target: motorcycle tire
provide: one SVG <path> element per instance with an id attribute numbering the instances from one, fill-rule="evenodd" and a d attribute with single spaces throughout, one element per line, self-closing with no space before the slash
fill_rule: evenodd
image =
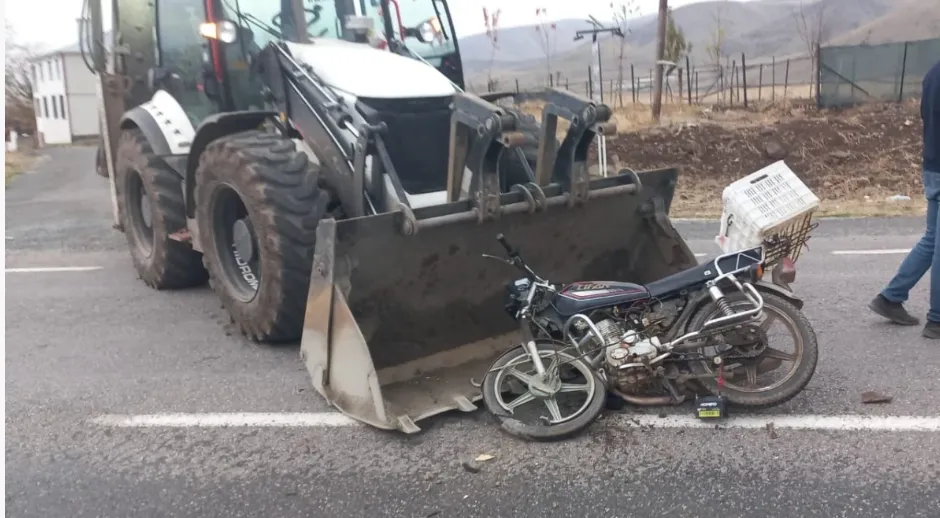
<path id="1" fill-rule="evenodd" d="M 520 345 L 511 349 L 499 357 L 490 367 L 482 382 L 483 401 L 487 411 L 496 421 L 503 431 L 513 436 L 532 441 L 543 442 L 566 439 L 584 430 L 598 418 L 605 406 L 607 390 L 603 381 L 587 363 L 566 353 L 558 353 L 564 356 L 566 361 L 579 370 L 589 372 L 593 379 L 593 393 L 589 394 L 587 403 L 579 415 L 561 423 L 546 425 L 542 424 L 534 425 L 524 423 L 505 410 L 499 403 L 497 380 L 502 368 L 510 364 L 522 356 L 529 357 L 525 349 Z M 563 343 L 547 340 L 536 340 L 538 350 L 554 352 L 567 347 Z"/>
<path id="2" fill-rule="evenodd" d="M 785 382 L 768 390 L 757 392 L 742 391 L 729 387 L 727 381 L 720 392 L 729 403 L 735 406 L 755 409 L 772 407 L 785 403 L 799 394 L 808 384 L 814 375 L 818 360 L 818 347 L 816 334 L 811 324 L 799 308 L 782 297 L 762 290 L 761 294 L 765 308 L 770 307 L 791 321 L 802 342 L 802 352 L 795 370 Z M 710 303 L 698 311 L 689 322 L 688 329 L 699 329 L 712 315 L 717 309 L 714 303 Z M 711 394 L 718 394 L 717 380 L 708 378 L 698 379 L 702 387 Z M 746 300 L 743 294 L 735 293 L 727 296 L 728 303 L 733 306 Z M 693 365 L 693 370 L 702 373 L 713 370 L 699 363 Z"/>

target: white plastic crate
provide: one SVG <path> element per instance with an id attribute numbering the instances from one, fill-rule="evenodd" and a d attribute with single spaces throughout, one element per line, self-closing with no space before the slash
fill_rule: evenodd
<path id="1" fill-rule="evenodd" d="M 820 200 L 796 175 L 782 159 L 725 187 L 722 195 L 723 211 L 720 222 L 720 229 L 715 241 L 725 253 L 760 246 L 766 238 L 775 234 L 792 234 L 807 231 L 812 215 L 819 207 Z"/>

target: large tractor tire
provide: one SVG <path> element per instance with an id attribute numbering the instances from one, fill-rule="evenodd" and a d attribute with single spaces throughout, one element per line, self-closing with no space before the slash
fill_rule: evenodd
<path id="1" fill-rule="evenodd" d="M 170 238 L 169 234 L 187 228 L 181 178 L 161 160 L 155 157 L 153 150 L 143 133 L 138 128 L 123 131 L 118 147 L 116 163 L 116 181 L 118 208 L 133 263 L 139 277 L 148 285 L 155 289 L 181 289 L 203 284 L 207 278 L 207 273 L 202 265 L 201 254 L 195 251 L 188 245 Z"/>
<path id="2" fill-rule="evenodd" d="M 205 266 L 209 272 L 210 284 L 234 322 L 244 335 L 259 342 L 287 342 L 299 340 L 302 332 L 317 225 L 327 210 L 329 195 L 318 187 L 319 169 L 289 140 L 275 134 L 252 130 L 221 138 L 209 145 L 202 155 L 196 174 L 195 198 L 197 219 Z"/>

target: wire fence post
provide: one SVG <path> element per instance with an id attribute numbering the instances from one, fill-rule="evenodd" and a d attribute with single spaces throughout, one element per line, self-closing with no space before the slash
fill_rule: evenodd
<path id="1" fill-rule="evenodd" d="M 763 64 L 762 62 L 759 66 L 759 71 L 758 92 L 758 101 L 759 103 L 762 99 L 762 84 L 763 68 Z"/>
<path id="2" fill-rule="evenodd" d="M 636 104 L 637 100 L 636 82 L 634 68 L 633 64 L 630 65 L 631 85 L 631 90 L 632 100 L 633 104 Z"/>
<path id="3" fill-rule="evenodd" d="M 680 66 L 680 68 L 678 68 L 678 77 L 679 99 L 679 104 L 681 104 L 684 96 L 683 93 L 683 70 Z"/>
<path id="4" fill-rule="evenodd" d="M 588 98 L 593 100 L 593 85 L 592 66 L 588 64 L 588 75 L 587 90 Z"/>
<path id="5" fill-rule="evenodd" d="M 746 71 L 746 58 L 744 53 L 742 52 L 741 56 L 742 62 L 741 66 L 743 87 L 743 98 L 744 108 L 747 109 L 748 107 L 748 85 Z"/>
<path id="6" fill-rule="evenodd" d="M 688 53 L 685 58 L 686 64 L 686 68 L 687 94 L 688 104 L 691 105 L 692 103 L 691 99 L 692 79 L 692 69 L 690 66 L 690 61 Z"/>
<path id="7" fill-rule="evenodd" d="M 731 76 L 729 84 L 729 90 L 730 107 L 734 106 L 735 89 L 735 85 L 737 76 L 736 60 L 732 60 Z M 740 99 L 740 93 L 739 96 Z"/>
<path id="8" fill-rule="evenodd" d="M 900 81 L 899 91 L 898 98 L 898 102 L 902 102 L 903 98 L 904 86 L 905 83 L 906 69 L 909 42 L 905 41 L 903 49 L 902 63 Z"/>
<path id="9" fill-rule="evenodd" d="M 790 64 L 790 60 L 789 57 L 786 61 L 785 73 L 784 84 L 784 88 L 783 97 L 785 101 L 787 98 L 788 81 Z"/>
<path id="10" fill-rule="evenodd" d="M 771 96 L 771 102 L 774 103 L 775 101 L 776 81 L 775 77 L 776 67 L 775 60 L 775 56 L 772 56 L 772 76 L 771 91 L 772 89 Z"/>
<path id="11" fill-rule="evenodd" d="M 816 67 L 815 72 L 815 90 L 816 109 L 821 109 L 821 77 L 822 61 L 821 46 L 817 41 L 815 48 L 815 52 L 816 58 L 815 63 Z"/>

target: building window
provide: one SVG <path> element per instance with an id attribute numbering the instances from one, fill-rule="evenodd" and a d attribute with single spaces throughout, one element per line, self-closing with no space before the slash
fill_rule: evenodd
<path id="1" fill-rule="evenodd" d="M 51 118 L 55 119 L 59 119 L 59 115 L 58 102 L 57 104 L 56 99 L 53 95 L 52 99 L 53 117 Z"/>
<path id="2" fill-rule="evenodd" d="M 67 113 L 65 107 L 64 98 L 63 94 L 59 96 L 60 110 L 61 115 L 62 113 L 62 118 L 64 119 L 68 119 Z"/>
<path id="3" fill-rule="evenodd" d="M 52 66 L 52 62 L 47 60 L 46 65 L 47 63 L 48 73 L 50 80 L 54 79 Z"/>
<path id="4" fill-rule="evenodd" d="M 36 118 L 41 118 L 41 109 L 40 102 L 39 98 L 35 98 L 34 101 L 35 106 L 34 109 L 34 114 Z"/>
<path id="5" fill-rule="evenodd" d="M 45 118 L 49 118 L 49 113 L 48 100 L 47 96 L 42 98 L 43 102 L 43 117 Z"/>

